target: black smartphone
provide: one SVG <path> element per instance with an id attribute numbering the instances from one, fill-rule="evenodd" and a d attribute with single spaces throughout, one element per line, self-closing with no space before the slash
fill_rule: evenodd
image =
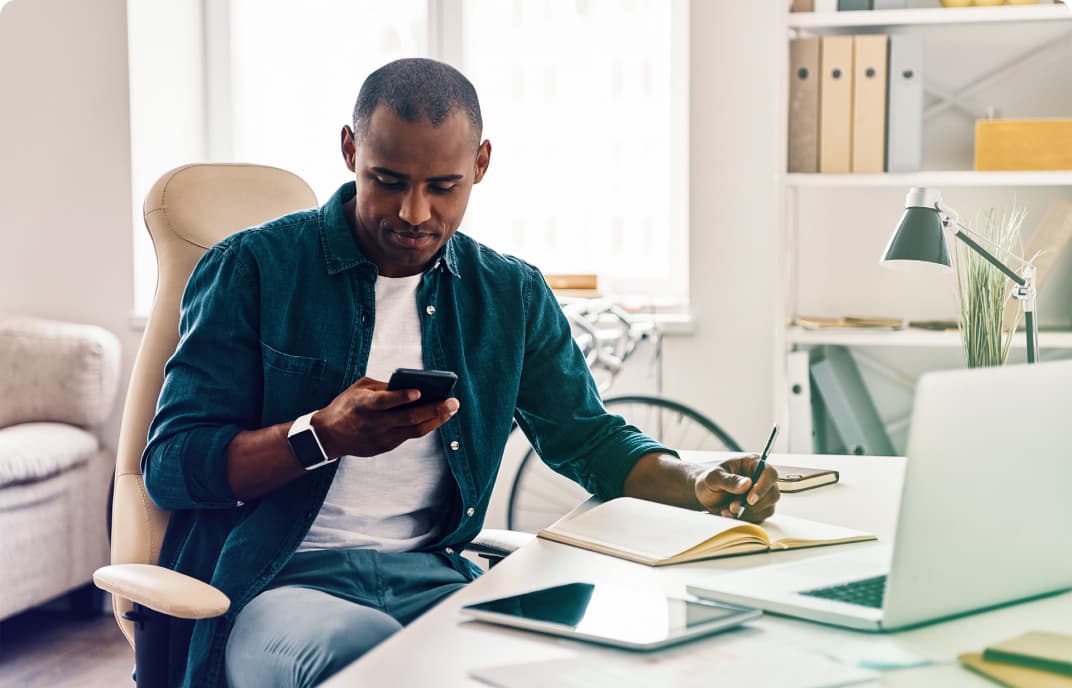
<path id="1" fill-rule="evenodd" d="M 421 397 L 416 403 L 421 404 L 442 401 L 450 396 L 457 381 L 457 375 L 452 371 L 412 369 L 400 368 L 395 370 L 388 382 L 388 390 L 416 389 L 421 392 Z"/>

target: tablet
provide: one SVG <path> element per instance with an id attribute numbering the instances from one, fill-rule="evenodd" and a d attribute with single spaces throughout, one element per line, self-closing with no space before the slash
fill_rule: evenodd
<path id="1" fill-rule="evenodd" d="M 460 610 L 464 615 L 482 621 L 635 650 L 652 650 L 737 626 L 760 617 L 760 610 L 709 602 L 694 598 L 668 596 L 657 590 L 580 582 L 574 582 L 465 606 Z"/>

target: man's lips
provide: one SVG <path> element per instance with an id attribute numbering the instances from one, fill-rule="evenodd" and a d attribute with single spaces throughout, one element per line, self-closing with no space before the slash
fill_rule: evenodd
<path id="1" fill-rule="evenodd" d="M 390 232 L 396 242 L 405 247 L 419 247 L 433 240 L 435 235 L 431 233 L 402 231 L 391 229 Z"/>

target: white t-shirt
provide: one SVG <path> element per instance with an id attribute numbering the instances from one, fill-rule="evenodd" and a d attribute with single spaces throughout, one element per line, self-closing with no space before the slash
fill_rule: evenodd
<path id="1" fill-rule="evenodd" d="M 437 537 L 448 502 L 450 483 L 445 455 L 438 431 L 422 437 L 405 441 L 395 449 L 373 457 L 342 456 L 323 506 L 297 551 L 362 548 L 388 552 L 410 551 Z M 422 274 L 398 278 L 378 277 L 376 283 L 376 310 L 373 336 L 366 376 L 386 382 L 395 368 L 423 368 L 420 322 L 417 309 L 416 294 Z"/>

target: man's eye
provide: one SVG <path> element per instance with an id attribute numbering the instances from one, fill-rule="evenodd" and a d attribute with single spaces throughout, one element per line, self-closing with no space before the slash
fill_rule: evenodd
<path id="1" fill-rule="evenodd" d="M 455 190 L 457 185 L 442 186 L 438 185 L 434 185 L 430 187 L 433 192 L 442 194 L 449 193 Z"/>
<path id="2" fill-rule="evenodd" d="M 398 189 L 402 188 L 403 184 L 402 182 L 397 180 L 374 177 L 374 181 L 380 186 L 387 189 Z"/>

